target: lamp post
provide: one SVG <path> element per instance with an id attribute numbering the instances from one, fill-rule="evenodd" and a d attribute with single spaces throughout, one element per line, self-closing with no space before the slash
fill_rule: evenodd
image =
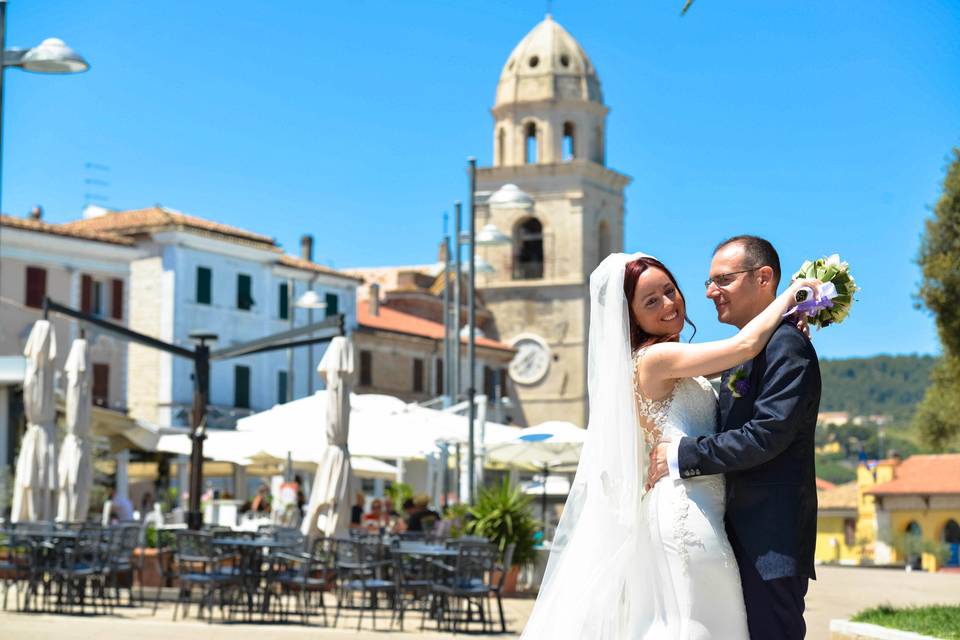
<path id="1" fill-rule="evenodd" d="M 7 0 L 0 0 L 0 211 L 2 211 L 2 161 L 4 72 L 8 67 L 17 68 L 36 73 L 57 74 L 79 73 L 89 69 L 89 65 L 84 58 L 65 44 L 62 40 L 55 38 L 47 38 L 38 45 L 29 49 L 5 49 L 5 37 Z"/>
<path id="2" fill-rule="evenodd" d="M 303 308 L 311 310 L 316 309 L 325 309 L 327 305 L 321 300 L 316 292 L 311 289 L 303 293 L 293 304 L 289 304 L 294 295 L 294 288 L 295 281 L 292 279 L 288 279 L 287 286 L 287 293 L 289 324 L 290 331 L 295 328 L 295 308 Z M 291 347 L 287 352 L 288 367 L 286 396 L 288 403 L 294 399 L 293 349 Z M 312 363 L 308 362 L 308 379 L 309 381 L 310 371 Z"/>

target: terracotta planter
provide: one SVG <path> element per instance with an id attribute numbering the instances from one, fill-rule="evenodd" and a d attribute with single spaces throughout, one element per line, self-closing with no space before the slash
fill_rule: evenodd
<path id="1" fill-rule="evenodd" d="M 508 570 L 503 586 L 502 595 L 507 596 L 511 596 L 517 594 L 517 584 L 519 576 L 520 566 L 514 565 Z M 500 572 L 496 571 L 493 576 L 494 584 L 500 579 Z"/>
<path id="2" fill-rule="evenodd" d="M 144 586 L 152 587 L 171 586 L 168 584 L 162 584 L 163 580 L 162 568 L 168 567 L 172 561 L 172 552 L 169 550 L 159 550 L 155 548 L 136 548 L 133 554 L 133 561 L 135 566 L 139 566 L 142 555 L 144 562 L 142 580 Z"/>

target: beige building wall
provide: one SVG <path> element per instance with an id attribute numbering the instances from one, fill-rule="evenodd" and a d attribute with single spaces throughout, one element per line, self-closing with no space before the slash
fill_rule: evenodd
<path id="1" fill-rule="evenodd" d="M 81 276 L 88 275 L 104 284 L 103 318 L 126 326 L 129 315 L 129 281 L 126 273 L 127 265 L 123 261 L 97 269 L 97 262 L 75 254 L 110 250 L 98 242 L 52 238 L 41 232 L 27 232 L 3 228 L 3 244 L 0 248 L 0 356 L 21 356 L 33 324 L 43 317 L 42 310 L 26 306 L 26 267 L 38 267 L 46 270 L 46 293 L 51 299 L 76 309 L 80 308 Z M 92 364 L 104 364 L 109 366 L 107 404 L 112 410 L 126 407 L 126 342 L 92 328 L 87 333 Z M 61 372 L 73 340 L 80 335 L 78 322 L 56 314 L 51 314 L 57 345 L 56 366 Z M 124 303 L 123 318 L 119 320 L 110 317 L 110 281 L 116 278 L 124 280 Z"/>
<path id="2" fill-rule="evenodd" d="M 164 298 L 162 288 L 163 264 L 160 255 L 139 260 L 131 264 L 131 291 L 130 302 L 131 314 L 130 325 L 138 332 L 157 337 L 162 336 L 163 302 Z M 161 385 L 161 361 L 166 355 L 159 350 L 131 342 L 128 347 L 128 358 L 130 369 L 128 396 L 129 412 L 132 417 L 155 422 L 159 420 L 158 408 Z"/>

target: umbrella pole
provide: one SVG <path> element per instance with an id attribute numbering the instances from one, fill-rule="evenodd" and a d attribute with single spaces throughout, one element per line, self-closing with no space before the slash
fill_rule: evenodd
<path id="1" fill-rule="evenodd" d="M 542 514 L 544 533 L 546 533 L 547 523 L 547 481 L 549 470 L 549 466 L 544 464 L 543 471 L 542 502 Z"/>

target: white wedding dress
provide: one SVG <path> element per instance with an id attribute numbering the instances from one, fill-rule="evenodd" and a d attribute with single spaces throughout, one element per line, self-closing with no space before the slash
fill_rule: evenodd
<path id="1" fill-rule="evenodd" d="M 651 445 L 661 439 L 714 434 L 717 420 L 717 397 L 710 384 L 702 378 L 681 379 L 668 397 L 654 401 L 644 397 L 634 379 L 643 351 L 631 354 L 629 323 L 622 277 L 626 263 L 644 254 L 612 254 L 591 275 L 591 303 L 588 375 L 590 418 L 581 460 L 554 540 L 540 592 L 522 637 L 533 640 L 745 640 L 749 637 L 737 565 L 724 530 L 724 477 L 710 476 L 681 481 L 662 478 L 651 491 L 644 493 L 645 467 Z"/>

